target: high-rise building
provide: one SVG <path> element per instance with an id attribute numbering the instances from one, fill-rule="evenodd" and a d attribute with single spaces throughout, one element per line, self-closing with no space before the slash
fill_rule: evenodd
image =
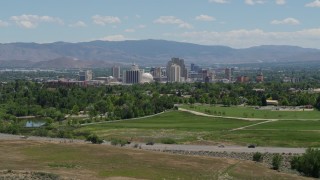
<path id="1" fill-rule="evenodd" d="M 176 58 L 172 58 L 171 61 L 170 60 L 167 64 L 166 70 L 168 83 L 169 82 L 175 82 L 173 81 L 169 78 L 174 76 L 171 76 L 171 72 L 170 69 L 173 64 L 180 66 L 180 80 L 186 80 L 188 77 L 188 72 L 185 66 L 184 61 L 183 59 Z"/>
<path id="2" fill-rule="evenodd" d="M 247 76 L 238 76 L 237 78 L 237 82 L 242 83 L 248 83 L 249 81 L 249 77 Z"/>
<path id="3" fill-rule="evenodd" d="M 232 69 L 231 68 L 227 68 L 226 67 L 225 72 L 226 80 L 227 78 L 230 82 L 232 79 Z"/>
<path id="4" fill-rule="evenodd" d="M 142 75 L 144 72 L 144 71 L 139 69 L 138 65 L 134 64 L 133 64 L 131 68 L 131 70 L 128 70 L 124 71 L 123 78 L 123 82 L 125 82 L 127 84 L 134 84 L 141 83 L 142 81 Z"/>
<path id="5" fill-rule="evenodd" d="M 195 72 L 199 72 L 199 70 L 201 70 L 199 66 L 193 63 L 191 63 L 191 71 Z"/>
<path id="6" fill-rule="evenodd" d="M 264 77 L 261 71 L 256 77 L 256 82 L 263 82 L 264 81 Z"/>
<path id="7" fill-rule="evenodd" d="M 180 66 L 176 64 L 172 64 L 170 67 L 168 79 L 169 82 L 181 82 L 181 68 Z"/>
<path id="8" fill-rule="evenodd" d="M 79 77 L 79 81 L 88 81 L 92 80 L 93 74 L 91 70 L 87 70 L 85 71 L 80 71 L 78 75 Z"/>
<path id="9" fill-rule="evenodd" d="M 112 69 L 112 76 L 116 79 L 120 79 L 120 66 L 113 66 Z"/>
<path id="10" fill-rule="evenodd" d="M 201 73 L 202 77 L 202 82 L 213 82 L 215 78 L 215 74 L 214 71 L 213 71 L 209 69 L 202 69 Z"/>
<path id="11" fill-rule="evenodd" d="M 202 72 L 202 81 L 205 82 L 206 82 L 206 79 L 209 78 L 209 71 L 207 69 L 203 69 Z"/>
<path id="12" fill-rule="evenodd" d="M 164 67 L 154 67 L 150 69 L 150 73 L 153 77 L 154 81 L 161 82 L 165 82 L 167 81 L 166 72 L 166 68 Z"/>

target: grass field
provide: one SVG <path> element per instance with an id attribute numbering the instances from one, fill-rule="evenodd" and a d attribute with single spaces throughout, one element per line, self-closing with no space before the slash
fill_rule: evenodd
<path id="1" fill-rule="evenodd" d="M 139 120 L 128 121 L 91 125 L 82 127 L 76 130 L 76 132 L 80 132 L 87 131 L 98 135 L 105 139 L 110 140 L 114 138 L 124 139 L 143 142 L 149 141 L 160 142 L 165 138 L 169 138 L 173 139 L 178 143 L 186 143 L 221 144 L 219 143 L 228 144 L 245 145 L 253 143 L 259 146 L 299 147 L 320 147 L 320 121 L 313 120 L 305 121 L 296 120 L 276 121 L 270 122 L 263 124 L 257 125 L 240 130 L 232 131 L 228 131 L 237 128 L 255 124 L 264 121 L 251 121 L 217 118 L 194 115 L 187 112 L 174 111 L 172 112 L 167 112 L 160 115 Z"/>
<path id="2" fill-rule="evenodd" d="M 285 179 L 289 180 L 298 179 L 308 179 L 303 177 L 289 174 L 280 173 L 253 162 L 230 159 L 223 159 L 204 157 L 194 157 L 179 155 L 173 155 L 161 153 L 122 148 L 100 145 L 61 144 L 35 142 L 29 141 L 0 141 L 0 170 L 11 170 L 16 171 L 20 170 L 27 171 L 37 171 L 58 174 L 63 178 L 72 179 L 130 179 L 151 179 L 155 180 L 159 179 Z"/>
<path id="3" fill-rule="evenodd" d="M 256 123 L 248 121 L 240 120 L 227 119 L 207 117 L 199 116 L 184 112 L 176 111 L 172 111 L 174 112 L 169 112 L 156 116 L 139 120 L 117 122 L 113 123 L 109 123 L 85 126 L 75 131 L 87 131 L 98 134 L 100 136 L 106 139 L 118 138 L 131 139 L 138 141 L 145 141 L 152 140 L 158 142 L 163 138 L 172 138 L 179 142 L 183 142 L 194 141 L 212 132 L 216 131 L 221 132 L 230 130 L 239 127 L 245 126 Z"/>
<path id="4" fill-rule="evenodd" d="M 320 120 L 320 112 L 316 110 L 312 111 L 280 111 L 262 110 L 258 110 L 253 108 L 247 107 L 234 107 L 236 106 L 230 107 L 213 106 L 205 105 L 196 105 L 192 109 L 190 105 L 184 105 L 180 107 L 187 109 L 200 112 L 207 113 L 209 109 L 211 115 L 218 115 L 234 117 L 256 118 L 271 119 L 289 119 L 293 120 L 300 119 L 313 119 Z"/>
<path id="5" fill-rule="evenodd" d="M 256 144 L 259 146 L 283 147 L 320 147 L 320 141 L 319 143 L 320 135 L 320 131 L 316 132 L 312 131 L 305 132 L 301 131 L 274 130 L 248 130 L 244 129 L 246 130 L 241 130 L 229 132 L 214 132 L 208 135 L 203 137 L 206 140 L 215 141 L 219 142 L 219 141 L 228 143 L 233 144 L 246 145 L 250 143 Z"/>
<path id="6" fill-rule="evenodd" d="M 266 130 L 278 130 L 297 131 L 319 131 L 320 133 L 320 120 L 310 121 L 301 121 L 293 120 L 290 120 L 286 121 L 276 121 L 268 123 L 262 124 L 255 126 L 247 128 L 247 129 Z"/>

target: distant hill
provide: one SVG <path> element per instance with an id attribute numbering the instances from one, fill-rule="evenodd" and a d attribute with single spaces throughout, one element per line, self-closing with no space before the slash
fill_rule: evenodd
<path id="1" fill-rule="evenodd" d="M 224 46 L 209 46 L 161 40 L 132 40 L 128 41 L 110 42 L 112 41 L 98 41 L 75 43 L 59 42 L 43 44 L 31 43 L 16 43 L 0 44 L 0 67 L 8 66 L 11 67 L 17 66 L 28 67 L 61 67 L 65 68 L 72 67 L 96 67 L 109 66 L 114 63 L 130 63 L 135 62 L 141 65 L 165 65 L 167 61 L 173 57 L 179 57 L 184 59 L 188 63 L 192 62 L 200 64 L 231 63 L 277 62 L 306 61 L 320 61 L 320 49 L 303 48 L 294 46 L 275 46 L 271 45 L 265 46 L 260 46 L 242 49 L 236 49 Z"/>

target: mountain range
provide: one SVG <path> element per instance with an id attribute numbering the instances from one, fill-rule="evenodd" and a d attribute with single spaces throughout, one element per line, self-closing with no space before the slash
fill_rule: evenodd
<path id="1" fill-rule="evenodd" d="M 149 66 L 165 65 L 167 61 L 174 57 L 184 58 L 187 63 L 193 62 L 197 64 L 208 65 L 219 63 L 228 63 L 232 64 L 247 63 L 276 62 L 287 62 L 320 61 L 320 50 L 316 49 L 293 46 L 266 45 L 240 49 L 231 48 L 226 46 L 213 46 L 179 42 L 160 40 L 130 40 L 126 41 L 97 41 L 73 43 L 59 42 L 41 44 L 35 43 L 12 43 L 0 44 L 0 67 L 26 67 L 49 68 L 72 68 L 95 67 L 109 67 L 114 64 L 127 64 L 135 62 L 140 65 Z"/>

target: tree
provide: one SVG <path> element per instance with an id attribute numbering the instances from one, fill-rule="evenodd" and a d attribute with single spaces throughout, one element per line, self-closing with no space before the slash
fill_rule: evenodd
<path id="1" fill-rule="evenodd" d="M 94 144 L 99 144 L 103 143 L 103 140 L 100 138 L 95 134 L 93 134 L 89 135 L 86 139 L 86 141 L 89 141 L 93 143 Z"/>
<path id="2" fill-rule="evenodd" d="M 79 111 L 79 106 L 76 104 L 75 104 L 72 109 L 72 114 L 77 115 L 78 115 Z"/>
<path id="3" fill-rule="evenodd" d="M 313 148 L 309 148 L 305 151 L 307 152 L 301 156 L 297 156 L 292 159 L 290 163 L 292 169 L 295 169 L 300 172 L 307 176 L 318 178 L 320 177 L 320 150 L 318 149 Z"/>
<path id="4" fill-rule="evenodd" d="M 283 157 L 279 154 L 275 154 L 272 159 L 272 168 L 275 170 L 279 170 L 280 167 L 282 163 Z"/>
<path id="5" fill-rule="evenodd" d="M 320 110 L 320 94 L 317 98 L 315 107 L 319 110 Z"/>
<path id="6" fill-rule="evenodd" d="M 267 98 L 263 95 L 261 98 L 261 105 L 263 106 L 267 106 Z"/>
<path id="7" fill-rule="evenodd" d="M 259 152 L 255 152 L 257 153 L 254 153 L 253 157 L 253 161 L 258 162 L 262 162 L 263 160 L 263 155 Z"/>
<path id="8" fill-rule="evenodd" d="M 107 111 L 107 103 L 103 100 L 102 100 L 98 101 L 98 102 L 94 104 L 94 107 L 95 111 L 99 112 L 101 114 L 105 114 Z"/>
<path id="9" fill-rule="evenodd" d="M 91 119 L 96 116 L 97 116 L 97 112 L 93 106 L 94 105 L 90 105 L 87 107 L 87 112 L 88 110 L 89 114 L 90 119 Z"/>

